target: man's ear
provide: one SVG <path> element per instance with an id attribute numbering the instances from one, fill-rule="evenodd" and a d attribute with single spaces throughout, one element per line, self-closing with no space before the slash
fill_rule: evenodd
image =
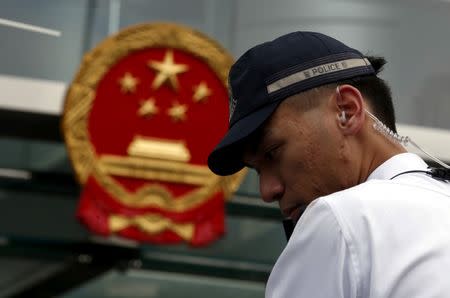
<path id="1" fill-rule="evenodd" d="M 353 86 L 346 84 L 337 86 L 335 93 L 337 93 L 331 98 L 335 100 L 335 105 L 336 117 L 338 125 L 344 135 L 354 135 L 358 133 L 364 125 L 365 117 L 365 112 L 364 108 L 363 97 L 359 90 Z"/>

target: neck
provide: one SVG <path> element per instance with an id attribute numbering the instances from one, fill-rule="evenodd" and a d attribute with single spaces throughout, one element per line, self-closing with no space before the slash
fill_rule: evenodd
<path id="1" fill-rule="evenodd" d="M 359 183 L 365 182 L 370 174 L 378 167 L 386 161 L 395 155 L 407 152 L 407 150 L 400 144 L 391 140 L 377 132 L 373 130 L 367 140 L 363 146 L 363 154 L 361 159 L 362 163 L 360 168 Z"/>

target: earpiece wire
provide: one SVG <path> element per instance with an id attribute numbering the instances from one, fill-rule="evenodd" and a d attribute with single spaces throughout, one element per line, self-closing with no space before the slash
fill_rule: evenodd
<path id="1" fill-rule="evenodd" d="M 425 150 L 416 143 L 408 136 L 402 136 L 394 132 L 382 122 L 374 115 L 372 113 L 365 109 L 365 111 L 368 115 L 374 122 L 373 128 L 378 131 L 384 135 L 389 139 L 396 141 L 405 147 L 409 144 L 413 145 L 415 147 L 426 155 L 431 159 L 446 169 L 450 169 L 450 166 L 433 155 Z"/>

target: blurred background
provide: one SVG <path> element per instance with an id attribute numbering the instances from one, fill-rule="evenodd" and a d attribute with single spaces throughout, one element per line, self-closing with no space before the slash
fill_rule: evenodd
<path id="1" fill-rule="evenodd" d="M 187 245 L 169 246 L 141 245 L 129 240 L 93 236 L 77 222 L 74 215 L 80 191 L 68 158 L 60 128 L 60 119 L 65 92 L 72 80 L 84 54 L 106 37 L 129 25 L 145 22 L 165 21 L 188 25 L 214 38 L 236 57 L 253 45 L 295 30 L 308 30 L 326 33 L 368 54 L 384 56 L 388 62 L 381 76 L 391 84 L 401 134 L 408 135 L 442 159 L 450 162 L 450 1 L 384 0 L 371 1 L 363 0 L 121 0 L 0 0 L 0 297 L 211 297 L 263 297 L 265 282 L 276 259 L 286 242 L 280 221 L 281 217 L 276 206 L 261 203 L 258 197 L 258 182 L 254 173 L 250 171 L 234 198 L 226 204 L 227 236 L 207 247 L 193 248 Z"/>

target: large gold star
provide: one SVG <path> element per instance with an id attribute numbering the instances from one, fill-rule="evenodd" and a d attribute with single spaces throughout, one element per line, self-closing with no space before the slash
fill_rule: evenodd
<path id="1" fill-rule="evenodd" d="M 140 107 L 138 111 L 138 115 L 142 117 L 151 117 L 157 114 L 159 110 L 155 103 L 155 102 L 154 98 L 150 97 L 150 98 L 140 103 Z"/>
<path id="2" fill-rule="evenodd" d="M 170 107 L 167 113 L 171 117 L 173 121 L 178 122 L 186 120 L 187 105 L 182 105 L 176 102 L 172 104 L 171 109 Z"/>
<path id="3" fill-rule="evenodd" d="M 157 71 L 157 74 L 155 78 L 152 83 L 152 88 L 156 90 L 164 83 L 168 83 L 172 88 L 175 92 L 178 88 L 178 83 L 177 74 L 185 72 L 188 70 L 188 66 L 184 64 L 175 64 L 174 62 L 173 51 L 167 51 L 162 62 L 160 61 L 152 61 L 154 60 L 149 61 L 147 65 L 151 68 Z"/>
<path id="4" fill-rule="evenodd" d="M 121 87 L 121 92 L 124 93 L 133 93 L 136 91 L 136 87 L 139 82 L 139 81 L 137 78 L 133 77 L 133 75 L 128 72 L 126 72 L 124 76 L 118 80 Z"/>
<path id="5" fill-rule="evenodd" d="M 195 87 L 194 88 L 194 93 L 193 98 L 194 102 L 205 102 L 207 99 L 212 93 L 211 88 L 210 90 L 204 81 L 203 80 L 200 84 Z"/>

